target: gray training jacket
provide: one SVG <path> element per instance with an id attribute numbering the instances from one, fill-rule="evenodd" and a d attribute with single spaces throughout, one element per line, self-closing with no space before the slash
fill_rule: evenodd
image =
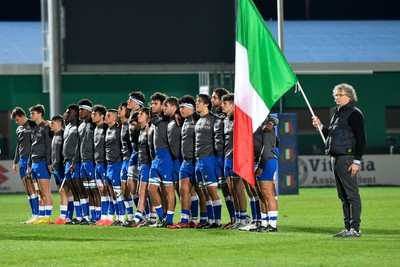
<path id="1" fill-rule="evenodd" d="M 215 134 L 215 153 L 218 154 L 223 154 L 224 152 L 225 141 L 224 132 L 224 120 L 226 117 L 227 116 L 223 113 L 220 113 L 215 115 L 217 118 L 215 122 L 214 128 Z"/>
<path id="2" fill-rule="evenodd" d="M 224 148 L 225 158 L 230 159 L 234 158 L 233 157 L 233 118 L 226 117 L 224 120 L 224 129 L 225 143 Z"/>
<path id="3" fill-rule="evenodd" d="M 18 126 L 16 130 L 17 140 L 17 144 L 15 152 L 14 163 L 14 164 L 18 164 L 21 157 L 22 158 L 29 157 L 31 148 L 31 137 L 32 129 L 36 126 L 35 123 L 30 120 L 27 120 L 27 121 L 24 125 Z"/>
<path id="4" fill-rule="evenodd" d="M 79 140 L 80 154 L 82 162 L 87 162 L 94 161 L 94 130 L 96 126 L 95 124 L 90 121 L 88 122 L 82 122 L 79 126 L 78 130 L 79 134 Z"/>
<path id="5" fill-rule="evenodd" d="M 195 127 L 197 122 L 199 118 L 199 114 L 195 113 L 194 114 L 185 118 L 184 122 L 181 129 L 181 146 L 182 156 L 185 161 L 189 162 L 194 160 L 195 158 Z"/>
<path id="6" fill-rule="evenodd" d="M 171 154 L 173 158 L 173 159 L 180 158 L 181 158 L 181 129 L 182 127 L 177 124 L 174 117 L 172 117 L 170 122 L 168 124 L 167 128 L 167 132 L 168 142 Z"/>
<path id="7" fill-rule="evenodd" d="M 52 138 L 50 135 L 50 130 L 49 126 L 45 126 L 42 121 L 41 123 L 32 129 L 31 136 L 32 143 L 31 147 L 31 151 L 28 163 L 28 167 L 32 165 L 32 163 L 36 163 L 45 160 L 47 165 L 51 165 L 51 144 Z"/>
<path id="8" fill-rule="evenodd" d="M 254 152 L 255 162 L 262 168 L 270 158 L 277 158 L 275 150 L 277 138 L 274 131 L 270 132 L 271 133 L 266 133 L 262 131 L 262 127 L 269 122 L 271 122 L 275 125 L 279 124 L 279 120 L 274 116 L 268 115 L 264 121 L 256 130 L 253 135 L 254 145 Z"/>
<path id="9" fill-rule="evenodd" d="M 151 165 L 151 159 L 149 146 L 148 141 L 148 135 L 146 131 L 146 127 L 144 127 L 140 132 L 138 142 L 138 157 L 140 165 Z"/>
<path id="10" fill-rule="evenodd" d="M 51 151 L 52 165 L 54 170 L 59 170 L 63 165 L 63 157 L 62 153 L 63 145 L 63 140 L 64 130 L 60 130 L 60 131 L 54 134 L 51 145 Z"/>
<path id="11" fill-rule="evenodd" d="M 122 160 L 121 147 L 122 149 L 121 138 L 121 130 L 116 124 L 111 127 L 107 129 L 106 134 L 105 142 L 106 156 L 107 164 L 112 164 L 116 162 L 121 162 Z"/>
<path id="12" fill-rule="evenodd" d="M 164 148 L 168 148 L 169 150 L 167 131 L 169 120 L 169 118 L 165 116 L 161 117 L 159 117 L 159 118 L 154 124 L 154 133 L 153 140 L 154 148 L 155 150 Z"/>
<path id="13" fill-rule="evenodd" d="M 99 164 L 105 163 L 105 139 L 106 133 L 108 126 L 104 123 L 95 128 L 94 133 L 94 158 L 96 165 Z"/>
<path id="14" fill-rule="evenodd" d="M 129 125 L 129 136 L 132 148 L 134 151 L 138 152 L 138 142 L 140 131 L 136 129 L 131 125 Z"/>
<path id="15" fill-rule="evenodd" d="M 132 148 L 132 144 L 130 140 L 129 128 L 129 124 L 130 123 L 126 122 L 121 125 L 121 137 L 122 151 L 123 160 L 128 160 L 130 157 L 133 149 Z"/>
<path id="16" fill-rule="evenodd" d="M 215 129 L 214 131 L 215 122 L 217 118 L 214 114 L 208 113 L 199 119 L 196 124 L 195 129 L 195 153 L 196 159 L 198 159 L 211 156 L 215 156 L 215 147 L 216 143 L 219 138 L 216 138 Z"/>
<path id="17" fill-rule="evenodd" d="M 75 163 L 76 164 L 80 162 L 79 147 L 78 139 L 79 141 L 77 123 L 75 122 L 71 122 L 65 127 L 64 132 L 64 140 L 63 151 L 64 163 L 69 162 Z"/>

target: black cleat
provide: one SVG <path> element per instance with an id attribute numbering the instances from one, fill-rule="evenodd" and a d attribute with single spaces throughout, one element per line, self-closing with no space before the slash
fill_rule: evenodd
<path id="1" fill-rule="evenodd" d="M 158 221 L 152 220 L 144 220 L 140 222 L 138 227 L 153 227 L 157 222 Z"/>
<path id="2" fill-rule="evenodd" d="M 79 225 L 89 225 L 90 223 L 87 219 L 83 218 L 80 222 Z"/>
<path id="3" fill-rule="evenodd" d="M 75 218 L 71 221 L 69 221 L 64 224 L 75 225 L 80 225 L 78 224 L 82 221 L 77 219 L 77 218 Z"/>
<path id="4" fill-rule="evenodd" d="M 123 226 L 123 222 L 118 220 L 114 221 L 111 225 L 108 226 Z"/>
<path id="5" fill-rule="evenodd" d="M 133 221 L 131 220 L 126 221 L 123 225 L 123 227 L 132 227 L 133 223 Z"/>
<path id="6" fill-rule="evenodd" d="M 206 222 L 207 223 L 202 224 L 204 223 L 199 223 L 196 227 L 196 229 L 202 229 L 206 227 L 210 226 L 210 223 Z"/>
<path id="7" fill-rule="evenodd" d="M 209 225 L 202 228 L 203 229 L 220 229 L 221 227 L 221 225 L 214 223 L 210 224 Z"/>
<path id="8" fill-rule="evenodd" d="M 267 231 L 270 232 L 278 232 L 278 228 L 277 227 L 273 227 L 270 225 L 267 226 Z"/>
<path id="9" fill-rule="evenodd" d="M 268 231 L 268 226 L 264 226 L 260 225 L 255 231 L 252 232 L 267 233 Z M 250 231 L 252 231 L 251 229 Z"/>
<path id="10" fill-rule="evenodd" d="M 168 226 L 172 226 L 174 224 L 165 220 L 163 220 L 162 223 L 161 227 L 164 228 L 168 228 Z"/>

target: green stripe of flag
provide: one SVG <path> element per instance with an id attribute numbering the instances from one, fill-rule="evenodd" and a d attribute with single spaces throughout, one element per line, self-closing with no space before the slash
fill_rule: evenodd
<path id="1" fill-rule="evenodd" d="M 257 9 L 252 0 L 239 0 L 238 12 L 237 31 L 236 41 L 247 49 L 249 65 L 250 82 L 254 88 L 263 100 L 267 107 L 271 109 L 276 102 L 291 88 L 297 83 L 297 78 L 285 58 Z"/>

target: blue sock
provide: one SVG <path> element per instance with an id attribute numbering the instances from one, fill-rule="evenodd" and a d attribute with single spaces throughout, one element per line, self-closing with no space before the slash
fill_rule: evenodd
<path id="1" fill-rule="evenodd" d="M 39 206 L 39 215 L 40 217 L 44 217 L 45 215 L 45 207 L 43 206 Z"/>
<path id="2" fill-rule="evenodd" d="M 204 224 L 207 223 L 208 217 L 208 212 L 200 212 L 200 223 Z"/>
<path id="3" fill-rule="evenodd" d="M 52 206 L 45 206 L 45 216 L 47 217 L 51 217 L 52 211 Z"/>
<path id="4" fill-rule="evenodd" d="M 113 205 L 112 205 L 114 209 L 114 214 L 117 215 L 119 214 L 119 208 L 118 203 L 115 199 L 115 202 L 113 202 Z"/>
<path id="5" fill-rule="evenodd" d="M 60 218 L 67 218 L 68 212 L 68 206 L 66 205 L 60 205 Z"/>
<path id="6" fill-rule="evenodd" d="M 34 213 L 34 215 L 38 215 L 39 213 L 39 200 L 37 195 L 36 194 L 32 194 L 31 197 Z"/>
<path id="7" fill-rule="evenodd" d="M 193 221 L 197 221 L 198 220 L 199 208 L 199 199 L 197 195 L 191 197 L 191 205 L 190 209 L 191 217 Z"/>
<path id="8" fill-rule="evenodd" d="M 156 210 L 157 216 L 160 218 L 158 219 L 162 219 L 164 216 L 164 212 L 162 206 L 163 205 L 160 205 L 153 208 L 157 209 Z"/>
<path id="9" fill-rule="evenodd" d="M 143 213 L 139 210 L 137 208 L 134 218 L 135 222 L 140 222 L 141 218 L 142 220 Z"/>
<path id="10" fill-rule="evenodd" d="M 85 217 L 87 219 L 89 216 L 89 207 L 88 203 L 86 199 L 80 199 L 81 208 L 83 213 L 83 217 Z"/>
<path id="11" fill-rule="evenodd" d="M 235 218 L 235 210 L 233 202 L 230 196 L 226 196 L 225 198 L 225 202 L 231 219 L 233 221 Z"/>
<path id="12" fill-rule="evenodd" d="M 101 219 L 101 207 L 95 207 L 95 217 L 96 215 L 95 220 L 97 221 Z"/>
<path id="13" fill-rule="evenodd" d="M 82 219 L 82 209 L 79 201 L 74 201 L 73 203 L 75 208 L 76 216 L 77 219 L 80 220 Z"/>
<path id="14" fill-rule="evenodd" d="M 214 209 L 215 223 L 219 225 L 221 224 L 221 220 L 222 206 L 222 201 L 220 200 L 214 200 L 216 201 L 212 201 L 213 209 Z"/>
<path id="15" fill-rule="evenodd" d="M 208 221 L 209 223 L 213 223 L 215 219 L 214 215 L 214 211 L 213 207 L 212 202 L 211 200 L 207 201 L 206 200 L 207 211 L 208 217 Z"/>
<path id="16" fill-rule="evenodd" d="M 67 217 L 68 219 L 72 220 L 73 216 L 74 208 L 73 197 L 68 197 L 68 202 Z"/>
<path id="17" fill-rule="evenodd" d="M 256 207 L 255 198 L 249 198 L 251 212 L 252 218 L 252 220 L 256 220 L 257 218 L 257 214 Z"/>
<path id="18" fill-rule="evenodd" d="M 33 201 L 31 197 L 31 196 L 28 195 L 27 198 L 28 196 L 28 200 L 32 215 L 34 215 L 34 212 Z"/>
<path id="19" fill-rule="evenodd" d="M 174 211 L 170 211 L 168 210 L 166 215 L 166 219 L 165 220 L 170 223 L 172 224 L 173 223 Z"/>
<path id="20" fill-rule="evenodd" d="M 118 215 L 120 216 L 124 216 L 125 214 L 125 210 L 124 201 L 122 197 L 123 196 L 119 196 L 117 197 L 118 211 Z"/>
<path id="21" fill-rule="evenodd" d="M 89 206 L 90 213 L 92 221 L 93 220 L 97 219 L 96 218 L 96 214 L 95 207 L 93 206 Z"/>
<path id="22" fill-rule="evenodd" d="M 188 210 L 182 209 L 181 212 L 181 222 L 184 223 L 188 223 L 189 221 L 190 215 L 190 211 Z"/>
<path id="23" fill-rule="evenodd" d="M 109 200 L 106 196 L 101 196 L 101 215 L 107 215 L 108 210 L 110 201 Z"/>
<path id="24" fill-rule="evenodd" d="M 117 206 L 116 202 L 113 201 L 115 200 L 110 199 L 109 206 L 108 214 L 112 216 L 114 216 L 114 214 L 115 214 L 117 210 Z"/>

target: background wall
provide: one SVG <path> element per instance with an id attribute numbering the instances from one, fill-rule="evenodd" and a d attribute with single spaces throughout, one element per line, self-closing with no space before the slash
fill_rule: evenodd
<path id="1" fill-rule="evenodd" d="M 366 152 L 372 154 L 389 153 L 389 147 L 386 141 L 387 136 L 395 136 L 400 140 L 400 133 L 387 133 L 386 124 L 386 107 L 397 107 L 397 113 L 400 109 L 400 73 L 394 72 L 368 74 L 366 75 L 298 75 L 299 80 L 317 116 L 319 110 L 330 109 L 334 106 L 332 92 L 334 85 L 344 82 L 354 85 L 359 99 L 358 106 L 363 112 L 365 117 L 368 146 Z M 62 104 L 64 110 L 69 103 L 75 103 L 83 98 L 89 98 L 95 103 L 100 103 L 108 107 L 116 108 L 121 101 L 126 101 L 128 95 L 131 91 L 140 90 L 145 93 L 148 102 L 151 94 L 158 91 L 179 97 L 185 94 L 190 94 L 195 96 L 198 92 L 198 74 L 138 74 L 136 75 L 63 75 Z M 41 102 L 48 108 L 49 98 L 48 93 L 42 93 L 41 75 L 8 76 L 0 76 L 0 90 L 2 94 L 0 101 L 0 110 L 9 112 L 16 106 L 20 106 L 28 112 L 28 107 Z M 299 119 L 299 128 L 308 128 L 311 124 L 311 116 L 305 102 L 300 94 L 293 94 L 294 90 L 290 90 L 285 96 L 284 102 L 288 112 L 298 111 Z M 304 132 L 299 134 L 299 154 L 314 154 L 323 153 L 323 145 L 320 137 L 317 132 Z M 10 136 L 0 136 L 0 147 L 3 152 L 2 158 L 12 156 L 15 145 L 15 124 L 4 115 L 0 121 L 1 129 L 10 128 Z M 233 90 L 233 85 L 225 85 L 229 90 Z M 280 111 L 276 107 L 273 111 Z M 400 114 L 393 115 L 400 118 Z M 328 119 L 323 123 L 328 124 Z"/>

